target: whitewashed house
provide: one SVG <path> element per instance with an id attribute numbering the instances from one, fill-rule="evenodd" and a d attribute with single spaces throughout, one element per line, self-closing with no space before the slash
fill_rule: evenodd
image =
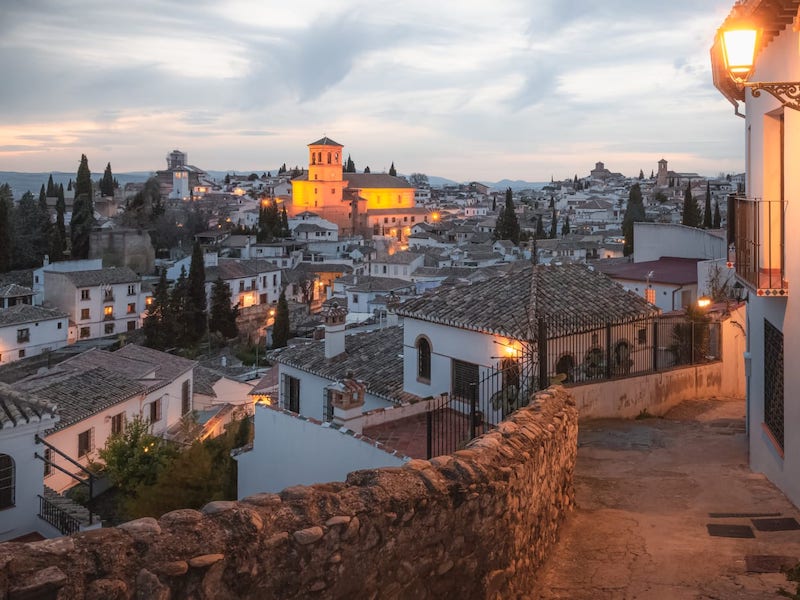
<path id="1" fill-rule="evenodd" d="M 99 270 L 103 268 L 102 259 L 88 259 L 65 261 L 61 261 L 50 263 L 48 257 L 45 258 L 43 266 L 34 270 L 33 275 L 33 291 L 34 293 L 33 304 L 40 305 L 44 302 L 45 271 L 56 272 Z"/>
<path id="2" fill-rule="evenodd" d="M 45 537 L 56 537 L 61 533 L 38 517 L 40 506 L 40 498 L 43 494 L 43 463 L 34 456 L 42 451 L 42 446 L 35 441 L 37 435 L 44 436 L 46 431 L 58 423 L 59 418 L 54 404 L 46 400 L 16 391 L 6 384 L 0 384 L 0 543 L 35 533 Z"/>
<path id="3" fill-rule="evenodd" d="M 49 305 L 69 314 L 70 325 L 75 327 L 77 340 L 89 339 L 131 331 L 140 328 L 146 308 L 145 303 L 147 295 L 142 292 L 141 279 L 134 271 L 127 267 L 112 267 L 92 270 L 60 272 L 44 270 L 44 300 Z"/>
<path id="4" fill-rule="evenodd" d="M 0 310 L 0 365 L 66 346 L 68 343 L 69 315 L 63 311 L 25 304 L 19 304 Z"/>
<path id="5" fill-rule="evenodd" d="M 783 102 L 765 91 L 757 97 L 748 89 L 736 83 L 726 71 L 720 34 L 711 52 L 715 86 L 737 108 L 740 102 L 746 104 L 746 119 L 741 123 L 747 161 L 744 194 L 735 198 L 727 219 L 734 222 L 730 261 L 734 264 L 737 278 L 748 292 L 746 369 L 749 374 L 747 385 L 749 454 L 751 469 L 764 474 L 800 507 L 800 372 L 792 361 L 800 354 L 800 306 L 789 286 L 789 282 L 800 282 L 800 245 L 793 236 L 800 226 L 800 214 L 797 205 L 800 194 L 800 107 L 795 96 L 782 95 Z M 800 18 L 799 2 L 773 3 L 745 0 L 735 4 L 719 31 L 741 23 L 742 17 L 763 28 L 763 34 L 756 39 L 755 60 L 749 80 L 755 82 L 800 82 L 800 31 L 791 24 Z M 797 83 L 784 85 L 788 89 L 797 88 Z"/>
<path id="6" fill-rule="evenodd" d="M 231 305 L 246 308 L 251 306 L 276 303 L 280 295 L 281 281 L 281 269 L 268 260 L 262 259 L 217 259 L 216 264 L 212 262 L 208 263 L 205 268 L 207 301 L 210 302 L 212 286 L 219 279 L 228 284 L 231 292 Z"/>
<path id="7" fill-rule="evenodd" d="M 151 423 L 153 434 L 160 435 L 192 409 L 192 373 L 196 362 L 140 346 L 127 345 L 115 352 L 93 349 L 62 362 L 50 369 L 16 382 L 13 387 L 24 395 L 29 394 L 57 405 L 60 420 L 44 437 L 45 442 L 85 468 L 93 461 L 98 460 L 98 449 L 102 448 L 111 434 L 121 432 L 134 415 L 140 415 Z M 56 468 L 45 469 L 44 483 L 59 493 L 86 478 L 86 473 L 49 447 L 43 451 L 46 458 L 54 464 L 69 472 L 72 476 Z"/>

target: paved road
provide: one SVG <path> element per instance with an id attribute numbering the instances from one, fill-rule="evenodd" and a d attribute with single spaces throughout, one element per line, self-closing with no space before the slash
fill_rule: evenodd
<path id="1" fill-rule="evenodd" d="M 800 530 L 773 532 L 755 531 L 753 540 L 709 536 L 706 524 L 752 525 L 751 518 L 710 518 L 709 513 L 777 513 L 800 520 L 800 512 L 761 475 L 750 472 L 747 465 L 743 401 L 708 400 L 683 403 L 661 419 L 592 421 L 581 424 L 576 481 L 577 508 L 565 523 L 559 543 L 539 574 L 537 589 L 530 597 L 542 600 L 682 600 L 686 599 L 753 600 L 776 598 L 780 587 L 794 590 L 781 573 L 749 573 L 746 555 L 790 556 L 800 561 Z"/>

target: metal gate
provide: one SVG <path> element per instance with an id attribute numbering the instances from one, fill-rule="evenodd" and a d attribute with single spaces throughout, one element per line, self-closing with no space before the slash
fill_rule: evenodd
<path id="1" fill-rule="evenodd" d="M 511 413 L 528 404 L 531 393 L 535 390 L 535 364 L 530 358 L 530 352 L 520 357 L 501 358 L 495 367 L 483 367 L 453 359 L 451 393 L 442 394 L 427 413 L 427 458 L 449 454 L 464 447 L 469 441 L 495 427 Z"/>

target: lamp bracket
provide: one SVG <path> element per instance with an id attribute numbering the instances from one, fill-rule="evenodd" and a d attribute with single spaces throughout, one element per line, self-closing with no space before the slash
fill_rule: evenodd
<path id="1" fill-rule="evenodd" d="M 767 92 L 781 102 L 782 105 L 800 111 L 800 82 L 741 82 L 744 87 L 750 88 L 753 97 L 759 97 L 762 91 Z"/>

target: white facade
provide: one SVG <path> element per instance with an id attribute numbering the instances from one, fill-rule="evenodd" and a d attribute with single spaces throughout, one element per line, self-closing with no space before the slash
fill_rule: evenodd
<path id="1" fill-rule="evenodd" d="M 57 311 L 31 306 L 20 305 L 4 310 L 9 312 L 32 313 L 31 320 L 27 319 L 6 325 L 0 326 L 0 363 L 4 364 L 28 357 L 35 356 L 47 351 L 65 347 L 68 342 L 69 319 L 66 315 Z M 35 313 L 42 313 L 37 317 Z"/>
<path id="2" fill-rule="evenodd" d="M 7 541 L 36 531 L 45 537 L 58 537 L 60 533 L 38 517 L 39 503 L 38 496 L 43 494 L 43 484 L 42 479 L 43 463 L 34 457 L 35 453 L 43 454 L 43 446 L 35 444 L 35 434 L 44 435 L 45 430 L 53 427 L 57 420 L 50 415 L 44 415 L 42 419 L 35 419 L 25 423 L 19 423 L 15 426 L 0 428 L 0 453 L 10 457 L 13 462 L 13 506 L 0 508 L 0 542 Z"/>
<path id="3" fill-rule="evenodd" d="M 285 413 L 263 404 L 257 404 L 255 412 L 255 436 L 252 450 L 242 453 L 235 457 L 238 463 L 238 499 L 262 492 L 278 492 L 290 486 L 345 480 L 348 473 L 354 470 L 401 466 L 408 459 L 386 452 L 368 441 L 356 438 L 326 424 L 321 425 Z"/>
<path id="4" fill-rule="evenodd" d="M 637 222 L 634 225 L 634 262 L 649 262 L 664 257 L 714 259 L 727 259 L 727 242 L 723 235 L 715 234 L 707 230 L 676 224 Z"/>
<path id="5" fill-rule="evenodd" d="M 746 150 L 746 195 L 759 216 L 760 229 L 750 232 L 762 249 L 756 268 L 756 277 L 779 273 L 781 267 L 779 256 L 784 255 L 785 278 L 791 285 L 785 295 L 759 295 L 753 283 L 741 278 L 749 292 L 747 317 L 748 371 L 748 428 L 751 469 L 764 474 L 784 492 L 796 505 L 800 506 L 800 374 L 794 361 L 800 354 L 800 307 L 793 288 L 800 280 L 800 247 L 794 235 L 800 225 L 800 216 L 796 206 L 800 193 L 800 110 L 784 107 L 767 92 L 756 98 L 746 89 L 746 118 L 743 134 Z M 762 45 L 750 80 L 758 82 L 800 81 L 800 32 L 790 26 L 775 27 L 776 36 Z M 776 22 L 782 18 L 767 6 L 756 6 L 760 18 Z M 737 265 L 737 271 L 744 274 L 746 265 Z M 737 235 L 744 225 L 737 223 Z M 787 232 L 783 240 L 780 230 Z"/>
<path id="6" fill-rule="evenodd" d="M 98 258 L 96 259 L 88 259 L 69 261 L 61 261 L 53 263 L 46 261 L 44 265 L 33 272 L 33 288 L 34 294 L 33 303 L 40 306 L 44 300 L 45 271 L 54 272 L 62 272 L 90 270 L 98 270 L 102 268 L 102 259 Z"/>

